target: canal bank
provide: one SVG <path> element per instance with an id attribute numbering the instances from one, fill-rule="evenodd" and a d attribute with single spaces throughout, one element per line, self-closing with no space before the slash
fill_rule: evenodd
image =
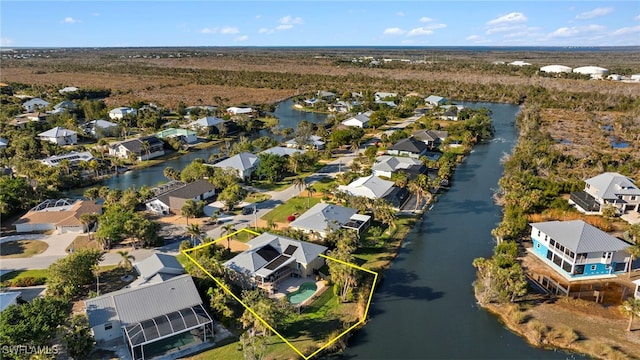
<path id="1" fill-rule="evenodd" d="M 440 196 L 434 207 L 419 220 L 407 236 L 395 259 L 383 275 L 383 280 L 374 297 L 370 311 L 370 321 L 351 338 L 349 347 L 340 358 L 347 359 L 566 359 L 568 354 L 531 347 L 523 338 L 512 333 L 493 315 L 478 306 L 473 293 L 472 283 L 475 279 L 475 270 L 472 265 L 473 258 L 491 256 L 494 243 L 490 232 L 500 221 L 502 214 L 501 208 L 493 203 L 492 195 L 502 171 L 499 159 L 514 146 L 517 134 L 514 124 L 518 106 L 503 104 L 463 104 L 470 107 L 486 106 L 491 110 L 496 132 L 494 140 L 476 145 L 474 150 L 456 170 L 452 180 L 453 188 Z M 583 357 L 568 355 L 574 358 Z"/>

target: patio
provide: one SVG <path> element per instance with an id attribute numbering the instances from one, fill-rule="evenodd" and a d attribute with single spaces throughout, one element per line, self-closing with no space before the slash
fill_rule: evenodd
<path id="1" fill-rule="evenodd" d="M 312 278 L 294 277 L 289 277 L 278 284 L 277 288 L 274 289 L 274 293 L 269 297 L 279 299 L 287 296 L 286 295 L 299 289 L 300 286 L 305 283 L 313 282 L 317 285 L 317 289 L 314 295 L 316 294 L 324 288 L 324 281 L 316 281 Z"/>

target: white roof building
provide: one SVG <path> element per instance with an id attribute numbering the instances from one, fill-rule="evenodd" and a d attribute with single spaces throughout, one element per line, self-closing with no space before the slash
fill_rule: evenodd
<path id="1" fill-rule="evenodd" d="M 214 164 L 210 165 L 211 166 L 220 168 L 225 169 L 234 169 L 237 173 L 238 177 L 240 177 L 243 181 L 250 177 L 252 173 L 256 170 L 260 160 L 258 156 L 254 154 L 246 152 L 243 152 L 238 154 Z"/>
<path id="2" fill-rule="evenodd" d="M 517 60 L 519 61 L 514 61 L 509 63 L 509 65 L 516 66 L 529 66 L 533 64 L 523 61 L 521 61 Z"/>
<path id="3" fill-rule="evenodd" d="M 382 198 L 392 190 L 394 186 L 394 182 L 385 180 L 373 175 L 365 177 L 361 177 L 348 185 L 339 185 L 337 190 L 342 191 L 354 196 L 363 196 L 372 199 Z"/>
<path id="4" fill-rule="evenodd" d="M 75 92 L 79 90 L 77 87 L 76 87 L 70 86 L 72 87 L 66 87 L 57 91 L 61 94 L 72 92 Z"/>
<path id="5" fill-rule="evenodd" d="M 127 115 L 134 116 L 138 115 L 137 114 L 137 110 L 129 107 L 120 107 L 112 109 L 109 113 L 109 117 L 112 119 L 121 119 Z"/>
<path id="6" fill-rule="evenodd" d="M 548 65 L 540 68 L 540 71 L 548 73 L 569 73 L 573 70 L 570 67 L 562 65 Z"/>
<path id="7" fill-rule="evenodd" d="M 39 138 L 44 141 L 48 141 L 60 145 L 71 145 L 77 143 L 77 132 L 60 127 L 56 127 L 38 134 Z"/>
<path id="8" fill-rule="evenodd" d="M 582 67 L 574 68 L 572 72 L 577 73 L 589 75 L 593 78 L 598 78 L 598 79 L 602 78 L 608 73 L 608 69 L 602 68 L 603 67 L 591 66 L 586 66 Z"/>
<path id="9" fill-rule="evenodd" d="M 246 115 L 252 114 L 253 110 L 252 108 L 248 107 L 230 107 L 226 109 L 227 112 L 233 115 L 237 115 L 248 114 Z"/>

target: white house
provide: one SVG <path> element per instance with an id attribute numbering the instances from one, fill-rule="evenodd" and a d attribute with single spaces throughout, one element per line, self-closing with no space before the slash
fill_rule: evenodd
<path id="1" fill-rule="evenodd" d="M 394 186 L 394 182 L 385 180 L 373 175 L 364 177 L 361 177 L 355 180 L 348 185 L 340 185 L 337 190 L 352 196 L 362 196 L 371 199 L 383 199 L 387 201 L 397 210 L 401 209 L 409 198 L 408 190 Z"/>
<path id="2" fill-rule="evenodd" d="M 244 181 L 248 179 L 251 175 L 257 168 L 259 163 L 259 157 L 254 154 L 246 152 L 242 152 L 229 158 L 216 163 L 209 166 L 211 166 L 226 169 L 232 169 L 236 171 L 238 177 Z"/>
<path id="3" fill-rule="evenodd" d="M 87 151 L 82 152 L 72 152 L 65 154 L 59 155 L 55 155 L 39 160 L 44 164 L 48 166 L 58 166 L 61 161 L 67 160 L 71 166 L 77 166 L 81 162 L 86 162 L 90 161 L 94 159 L 93 155 Z"/>
<path id="4" fill-rule="evenodd" d="M 157 137 L 161 139 L 174 138 L 178 139 L 178 140 L 188 144 L 192 144 L 198 141 L 196 132 L 192 130 L 179 128 L 170 128 L 161 131 L 156 134 Z"/>
<path id="5" fill-rule="evenodd" d="M 324 265 L 324 258 L 319 256 L 327 251 L 327 247 L 308 242 L 295 240 L 290 238 L 269 233 L 263 233 L 246 243 L 250 248 L 224 263 L 224 266 L 251 278 L 257 286 L 271 292 L 275 290 L 281 281 L 293 276 L 302 277 L 310 277 L 317 270 Z"/>
<path id="6" fill-rule="evenodd" d="M 211 197 L 215 194 L 215 186 L 206 180 L 204 178 L 177 188 L 173 188 L 169 191 L 164 193 L 158 194 L 157 197 L 150 200 L 146 203 L 146 209 L 158 214 L 168 214 L 172 212 L 179 213 L 186 202 L 188 200 L 198 201 L 207 199 Z"/>
<path id="7" fill-rule="evenodd" d="M 529 66 L 533 64 L 527 62 L 518 60 L 519 61 L 515 61 L 508 63 L 508 65 L 517 66 Z"/>
<path id="8" fill-rule="evenodd" d="M 554 221 L 535 223 L 530 224 L 532 228 L 531 235 L 533 242 L 532 253 L 567 280 L 579 280 L 588 277 L 608 278 L 615 277 L 615 273 L 621 273 L 626 271 L 630 261 L 630 257 L 626 250 L 630 245 L 625 242 L 612 236 L 581 220 L 571 221 Z"/>
<path id="9" fill-rule="evenodd" d="M 425 103 L 428 105 L 435 106 L 433 107 L 440 106 L 446 103 L 447 99 L 443 97 L 434 95 L 430 95 L 425 99 Z"/>
<path id="10" fill-rule="evenodd" d="M 365 128 L 369 127 L 370 117 L 373 113 L 373 111 L 368 111 L 364 113 L 361 113 L 355 116 L 341 122 L 342 125 L 356 127 Z"/>
<path id="11" fill-rule="evenodd" d="M 325 143 L 322 139 L 321 137 L 314 135 L 310 135 L 309 137 L 306 145 L 302 146 L 298 144 L 296 139 L 291 139 L 285 142 L 286 147 L 291 148 L 299 149 L 303 147 L 306 149 L 313 148 L 320 150 L 324 148 Z"/>
<path id="12" fill-rule="evenodd" d="M 160 283 L 183 274 L 185 274 L 185 270 L 175 256 L 169 254 L 154 252 L 152 255 L 141 261 L 134 264 L 133 266 L 139 276 L 136 280 L 130 283 L 127 287 L 131 288 L 151 284 Z"/>
<path id="13" fill-rule="evenodd" d="M 226 109 L 227 113 L 231 114 L 232 115 L 250 115 L 253 113 L 253 109 L 249 107 L 230 107 Z"/>
<path id="14" fill-rule="evenodd" d="M 58 234 L 73 232 L 82 233 L 87 231 L 87 225 L 83 224 L 81 220 L 81 215 L 85 213 L 91 213 L 102 214 L 102 206 L 97 204 L 93 201 L 85 201 L 65 199 L 54 200 L 50 199 L 39 204 L 30 210 L 14 223 L 17 232 L 30 232 L 56 230 Z"/>
<path id="15" fill-rule="evenodd" d="M 161 140 L 154 136 L 148 136 L 124 141 L 112 144 L 109 148 L 109 155 L 126 159 L 135 154 L 137 160 L 140 161 L 151 159 L 165 154 L 164 149 L 164 144 Z"/>
<path id="16" fill-rule="evenodd" d="M 397 93 L 389 92 L 378 92 L 374 93 L 374 100 L 377 101 L 381 101 L 387 98 L 395 98 L 399 95 Z"/>
<path id="17" fill-rule="evenodd" d="M 53 106 L 53 110 L 51 111 L 47 111 L 47 113 L 52 114 L 58 114 L 62 113 L 66 111 L 71 111 L 75 109 L 75 104 L 69 100 L 65 100 Z"/>
<path id="18" fill-rule="evenodd" d="M 593 79 L 601 79 L 605 77 L 608 72 L 608 69 L 596 66 L 584 66 L 582 67 L 574 68 L 573 71 L 575 73 L 585 74 L 590 76 Z"/>
<path id="19" fill-rule="evenodd" d="M 195 130 L 206 130 L 211 131 L 211 129 L 225 122 L 223 119 L 212 116 L 206 116 L 189 123 L 189 127 Z"/>
<path id="20" fill-rule="evenodd" d="M 59 93 L 62 94 L 73 92 L 80 90 L 76 87 L 70 86 L 72 87 L 65 87 L 62 89 L 58 90 Z"/>
<path id="21" fill-rule="evenodd" d="M 399 171 L 403 171 L 410 175 L 416 175 L 426 173 L 427 169 L 425 165 L 420 160 L 408 157 L 383 155 L 376 158 L 376 160 L 372 168 L 372 174 L 379 177 L 391 178 L 393 173 Z"/>
<path id="22" fill-rule="evenodd" d="M 115 136 L 119 127 L 119 125 L 115 123 L 105 120 L 100 119 L 96 120 L 93 120 L 84 124 L 83 128 L 86 133 L 89 133 L 94 136 Z"/>
<path id="23" fill-rule="evenodd" d="M 572 193 L 570 196 L 569 203 L 576 206 L 579 211 L 586 213 L 601 214 L 604 206 L 609 205 L 615 206 L 618 212 L 622 214 L 628 211 L 633 211 L 640 212 L 640 191 L 632 179 L 615 172 L 607 172 L 585 180 L 585 187 L 583 191 Z"/>
<path id="24" fill-rule="evenodd" d="M 129 107 L 119 107 L 113 109 L 109 111 L 109 117 L 112 119 L 116 120 L 121 119 L 128 115 L 134 117 L 137 115 L 137 110 Z"/>
<path id="25" fill-rule="evenodd" d="M 322 238 L 326 236 L 328 231 L 336 230 L 343 228 L 355 230 L 359 234 L 363 232 L 370 224 L 371 216 L 357 214 L 357 210 L 352 208 L 344 207 L 338 205 L 325 203 L 318 203 L 310 209 L 305 212 L 299 217 L 290 223 L 290 227 L 294 229 L 300 230 L 308 234 L 316 234 Z"/>
<path id="26" fill-rule="evenodd" d="M 50 103 L 40 98 L 33 98 L 23 103 L 22 106 L 29 112 L 34 112 L 34 111 L 43 109 L 49 106 L 51 104 Z"/>
<path id="27" fill-rule="evenodd" d="M 60 145 L 73 145 L 77 143 L 77 132 L 59 127 L 54 128 L 38 134 L 40 140 L 49 142 Z"/>
<path id="28" fill-rule="evenodd" d="M 305 150 L 296 148 L 294 147 L 285 147 L 277 146 L 265 150 L 259 153 L 262 154 L 272 154 L 280 156 L 291 156 L 294 154 L 299 153 L 301 154 L 305 152 Z"/>
<path id="29" fill-rule="evenodd" d="M 571 73 L 572 69 L 570 67 L 562 65 L 548 65 L 540 68 L 541 73 L 542 72 L 551 73 Z"/>

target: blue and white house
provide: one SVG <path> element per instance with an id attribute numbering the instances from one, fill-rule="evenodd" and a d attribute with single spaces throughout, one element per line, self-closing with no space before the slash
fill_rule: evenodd
<path id="1" fill-rule="evenodd" d="M 569 280 L 580 280 L 591 276 L 606 277 L 614 277 L 616 273 L 622 273 L 628 270 L 630 257 L 626 250 L 630 245 L 581 220 L 574 220 L 570 221 L 550 221 L 530 224 L 532 228 L 531 236 L 533 243 L 533 253 L 562 276 Z"/>

